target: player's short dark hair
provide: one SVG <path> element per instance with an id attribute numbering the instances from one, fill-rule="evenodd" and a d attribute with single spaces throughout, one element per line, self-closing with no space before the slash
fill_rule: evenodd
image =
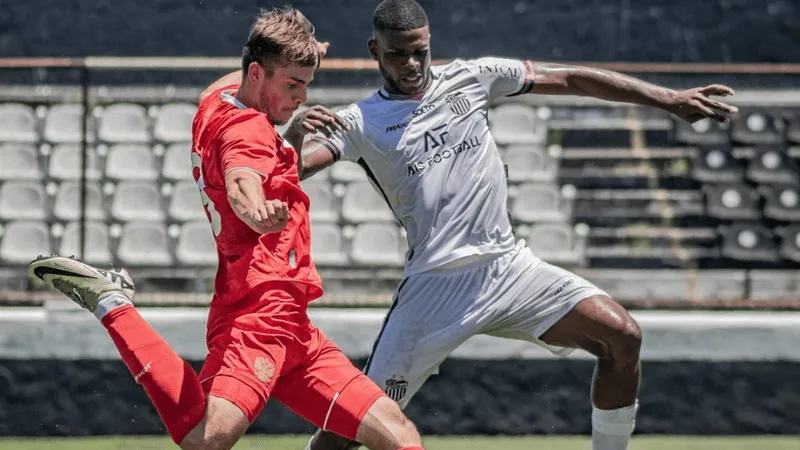
<path id="1" fill-rule="evenodd" d="M 387 30 L 394 31 L 406 31 L 421 28 L 428 25 L 428 18 L 422 6 L 416 0 L 383 0 L 377 7 L 373 16 L 373 29 L 381 31 Z"/>
<path id="2" fill-rule="evenodd" d="M 279 8 L 262 10 L 251 28 L 248 39 L 243 51 L 242 62 L 242 68 L 245 73 L 252 62 L 262 63 L 276 62 L 282 65 L 293 63 L 302 66 L 317 66 L 319 62 L 318 43 L 314 36 L 314 27 L 308 19 L 298 10 L 290 6 Z"/>

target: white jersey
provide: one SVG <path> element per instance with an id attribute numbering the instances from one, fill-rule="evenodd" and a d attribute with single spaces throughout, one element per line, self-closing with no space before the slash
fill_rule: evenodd
<path id="1" fill-rule="evenodd" d="M 522 61 L 496 58 L 483 58 L 470 61 L 457 60 L 446 65 L 432 67 L 432 84 L 424 93 L 414 98 L 393 99 L 384 89 L 338 113 L 354 128 L 348 133 L 341 132 L 331 138 L 316 136 L 314 140 L 323 144 L 339 158 L 356 162 L 362 166 L 375 187 L 383 196 L 406 231 L 409 247 L 406 257 L 405 276 L 442 267 L 461 259 L 478 255 L 504 253 L 514 248 L 515 241 L 507 210 L 507 189 L 504 167 L 489 129 L 488 116 L 490 102 L 495 98 L 528 92 L 532 87 Z"/>

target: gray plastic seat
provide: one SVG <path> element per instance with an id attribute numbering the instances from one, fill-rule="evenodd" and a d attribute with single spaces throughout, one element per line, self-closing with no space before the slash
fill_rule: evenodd
<path id="1" fill-rule="evenodd" d="M 779 255 L 783 259 L 800 263 L 800 224 L 794 225 L 778 229 L 776 234 L 780 235 L 781 243 L 779 250 Z"/>
<path id="2" fill-rule="evenodd" d="M 347 185 L 347 189 L 342 202 L 342 216 L 346 221 L 359 223 L 362 222 L 395 221 L 396 219 L 392 211 L 381 194 L 376 191 L 369 182 L 356 182 Z"/>
<path id="3" fill-rule="evenodd" d="M 49 229 L 44 222 L 26 221 L 9 222 L 5 227 L 0 244 L 0 259 L 8 264 L 21 265 L 25 265 L 40 255 L 50 255 L 52 251 Z"/>
<path id="4" fill-rule="evenodd" d="M 759 196 L 756 190 L 744 184 L 718 184 L 716 185 L 706 185 L 703 189 L 706 196 L 707 210 L 707 214 L 711 217 L 724 220 L 756 220 L 760 219 L 762 213 L 759 204 Z"/>
<path id="5" fill-rule="evenodd" d="M 392 224 L 376 223 L 367 223 L 356 227 L 351 244 L 351 258 L 354 263 L 364 265 L 400 267 L 404 262 L 404 254 L 407 244 L 401 235 L 398 227 Z"/>
<path id="6" fill-rule="evenodd" d="M 85 251 L 82 260 L 91 264 L 109 264 L 113 262 L 110 247 L 110 243 L 108 229 L 104 224 L 97 222 L 86 222 L 85 240 L 86 238 Z M 80 256 L 80 222 L 71 222 L 66 225 L 60 243 L 58 254 L 65 256 L 73 255 Z"/>
<path id="7" fill-rule="evenodd" d="M 79 180 L 81 177 L 82 149 L 80 145 L 76 144 L 60 144 L 55 147 L 52 152 L 49 159 L 48 170 L 49 176 L 58 180 Z M 87 156 L 87 179 L 92 180 L 99 180 L 103 174 L 100 165 L 100 159 L 95 148 L 89 146 Z"/>
<path id="8" fill-rule="evenodd" d="M 35 113 L 33 109 L 27 105 L 18 103 L 0 103 L 0 141 L 13 142 L 26 142 L 30 143 L 38 141 L 37 130 L 37 121 Z"/>
<path id="9" fill-rule="evenodd" d="M 174 185 L 170 201 L 168 211 L 170 217 L 179 221 L 202 220 L 206 220 L 206 215 L 201 201 L 198 187 L 196 183 L 192 182 L 181 182 Z"/>
<path id="10" fill-rule="evenodd" d="M 129 181 L 118 183 L 111 207 L 111 215 L 115 220 L 128 221 L 140 220 L 155 221 L 164 219 L 164 213 L 162 209 L 161 195 L 157 185 L 149 182 Z"/>
<path id="11" fill-rule="evenodd" d="M 719 228 L 719 232 L 722 237 L 721 255 L 726 258 L 743 261 L 777 262 L 779 258 L 778 251 L 773 231 L 760 224 L 754 224 L 743 223 L 724 226 Z"/>
<path id="12" fill-rule="evenodd" d="M 0 180 L 8 179 L 25 180 L 37 180 L 42 178 L 42 172 L 40 168 L 38 153 L 35 146 L 27 144 L 5 144 L 0 146 Z"/>
<path id="13" fill-rule="evenodd" d="M 677 141 L 686 144 L 715 146 L 727 144 L 729 141 L 729 124 L 723 124 L 715 120 L 709 119 L 703 119 L 690 124 L 682 120 L 676 120 L 675 125 L 675 137 Z"/>
<path id="14" fill-rule="evenodd" d="M 54 201 L 53 213 L 58 220 L 71 221 L 80 219 L 80 203 L 81 187 L 78 182 L 65 182 L 60 185 Z M 86 217 L 93 220 L 102 220 L 105 218 L 104 197 L 100 186 L 96 183 L 87 183 L 86 190 Z"/>
<path id="15" fill-rule="evenodd" d="M 119 144 L 111 147 L 106 162 L 106 176 L 113 179 L 122 180 L 155 180 L 159 177 L 160 167 L 157 157 L 149 146 L 133 144 Z"/>
<path id="16" fill-rule="evenodd" d="M 170 145 L 165 152 L 163 160 L 163 168 L 162 173 L 163 177 L 169 180 L 180 181 L 190 181 L 194 180 L 193 175 L 193 170 L 191 160 L 191 143 L 179 143 Z"/>
<path id="17" fill-rule="evenodd" d="M 518 104 L 504 104 L 494 108 L 489 120 L 490 128 L 493 136 L 498 144 L 545 144 L 547 135 L 547 131 L 543 123 L 537 118 L 534 110 L 529 106 Z"/>
<path id="18" fill-rule="evenodd" d="M 545 184 L 527 184 L 519 187 L 512 203 L 511 212 L 512 218 L 519 221 L 528 223 L 539 222 L 565 222 L 571 220 L 572 204 L 572 199 L 562 199 L 562 195 L 557 186 Z"/>
<path id="19" fill-rule="evenodd" d="M 70 104 L 58 104 L 51 107 L 48 111 L 45 120 L 43 130 L 43 138 L 47 141 L 54 143 L 82 143 L 82 127 L 81 122 L 83 114 L 83 109 L 81 104 L 68 103 Z M 94 142 L 94 129 L 90 127 L 88 137 L 90 142 Z"/>
<path id="20" fill-rule="evenodd" d="M 142 143 L 147 142 L 151 139 L 148 130 L 148 120 L 145 108 L 139 105 L 127 103 L 118 103 L 107 106 L 103 109 L 99 110 L 99 115 L 98 136 L 100 140 L 108 142 L 129 143 Z"/>
<path id="21" fill-rule="evenodd" d="M 340 266 L 345 265 L 348 261 L 348 257 L 345 250 L 344 241 L 341 228 L 335 224 L 329 223 L 311 222 L 311 252 L 312 258 L 318 266 Z"/>
<path id="22" fill-rule="evenodd" d="M 208 267 L 216 265 L 218 261 L 218 255 L 216 245 L 210 225 L 207 221 L 192 221 L 184 224 L 181 229 L 176 248 L 176 257 L 178 262 L 183 265 Z"/>
<path id="23" fill-rule="evenodd" d="M 28 220 L 36 219 L 41 220 L 46 218 L 47 214 L 47 196 L 41 183 L 26 181 L 10 181 L 0 185 L 0 219 L 9 220 L 25 219 Z"/>
<path id="24" fill-rule="evenodd" d="M 310 216 L 312 221 L 317 221 L 332 222 L 338 220 L 339 216 L 338 205 L 338 201 L 333 192 L 332 186 L 324 181 L 320 182 L 315 180 L 303 182 L 302 187 L 304 191 L 310 198 Z"/>
<path id="25" fill-rule="evenodd" d="M 160 222 L 135 221 L 124 224 L 117 251 L 117 257 L 124 266 L 168 266 L 172 264 L 172 257 L 169 251 L 169 239 L 164 224 Z"/>
<path id="26" fill-rule="evenodd" d="M 511 145 L 505 153 L 504 162 L 508 167 L 508 180 L 513 183 L 531 181 L 554 181 L 557 177 L 558 165 L 554 159 L 549 156 L 544 148 L 538 146 L 524 145 Z"/>
<path id="27" fill-rule="evenodd" d="M 524 233 L 528 247 L 539 257 L 544 260 L 557 264 L 582 265 L 585 260 L 585 236 L 576 236 L 571 225 L 564 223 L 543 223 L 531 226 L 527 233 Z"/>
<path id="28" fill-rule="evenodd" d="M 330 176 L 333 181 L 344 183 L 348 183 L 362 181 L 367 181 L 366 171 L 357 164 L 349 161 L 339 161 L 330 168 Z"/>
<path id="29" fill-rule="evenodd" d="M 192 123 L 197 110 L 197 106 L 186 103 L 172 103 L 167 104 L 160 108 L 156 116 L 153 131 L 153 135 L 156 140 L 167 142 L 184 142 L 192 140 Z"/>

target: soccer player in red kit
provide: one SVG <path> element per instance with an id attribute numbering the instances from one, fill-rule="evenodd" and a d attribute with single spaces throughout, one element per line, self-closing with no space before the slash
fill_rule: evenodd
<path id="1" fill-rule="evenodd" d="M 29 271 L 94 313 L 107 329 L 132 375 L 145 389 L 173 439 L 182 449 L 229 449 L 238 441 L 272 396 L 316 426 L 360 442 L 373 449 L 422 450 L 418 432 L 397 406 L 309 321 L 307 304 L 322 295 L 322 283 L 310 256 L 309 199 L 299 186 L 298 154 L 276 131 L 273 125 L 286 123 L 306 98 L 306 89 L 326 47 L 315 40 L 311 23 L 296 9 L 289 7 L 262 13 L 252 28 L 242 59 L 242 74 L 225 76 L 204 92 L 193 125 L 192 169 L 216 240 L 219 262 L 207 326 L 208 355 L 199 377 L 142 318 L 132 304 L 133 282 L 124 270 L 117 272 L 97 269 L 72 258 L 56 256 L 32 261 Z M 348 126 L 327 111 L 315 110 L 300 116 L 291 126 L 287 138 L 299 148 L 305 134 Z"/>

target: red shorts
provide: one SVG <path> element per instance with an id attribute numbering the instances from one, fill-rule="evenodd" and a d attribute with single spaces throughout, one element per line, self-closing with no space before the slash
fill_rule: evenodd
<path id="1" fill-rule="evenodd" d="M 381 389 L 351 363 L 337 346 L 327 339 L 322 332 L 311 324 L 306 312 L 307 303 L 303 292 L 290 283 L 269 283 L 236 304 L 218 307 L 212 306 L 209 317 L 207 339 L 209 354 L 199 376 L 206 394 L 226 399 L 239 407 L 252 422 L 262 410 L 269 398 L 273 397 L 316 426 L 354 440 L 359 426 L 367 411 L 377 399 L 385 395 Z"/>

